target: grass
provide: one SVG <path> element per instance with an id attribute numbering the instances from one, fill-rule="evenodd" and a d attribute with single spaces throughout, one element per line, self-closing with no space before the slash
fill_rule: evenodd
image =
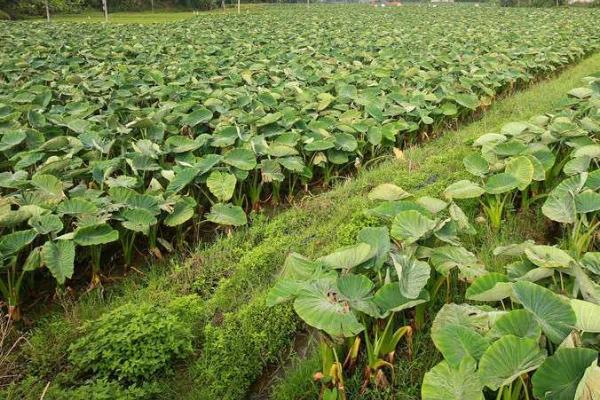
<path id="1" fill-rule="evenodd" d="M 56 381 L 57 372 L 67 369 L 64 358 L 69 345 L 78 334 L 77 328 L 82 323 L 124 303 L 145 301 L 160 304 L 182 295 L 195 292 L 204 300 L 208 319 L 196 322 L 202 327 L 202 346 L 196 357 L 183 364 L 172 378 L 162 378 L 164 398 L 218 398 L 229 399 L 244 398 L 250 386 L 261 374 L 265 366 L 284 361 L 283 351 L 289 346 L 298 325 L 289 309 L 271 310 L 264 305 L 264 293 L 272 282 L 286 255 L 293 250 L 310 257 L 323 255 L 340 246 L 354 241 L 357 232 L 364 226 L 374 222 L 364 216 L 363 210 L 371 205 L 365 194 L 378 183 L 393 182 L 418 195 L 436 195 L 450 183 L 467 175 L 462 165 L 462 158 L 471 152 L 470 142 L 481 134 L 497 130 L 504 123 L 526 119 L 554 109 L 569 89 L 579 86 L 581 78 L 600 71 L 600 54 L 596 54 L 563 71 L 553 79 L 535 84 L 528 89 L 501 100 L 491 106 L 480 120 L 415 148 L 406 149 L 401 158 L 388 157 L 378 165 L 359 173 L 357 178 L 338 183 L 333 189 L 318 196 L 307 196 L 297 201 L 286 210 L 271 218 L 263 214 L 253 216 L 253 225 L 198 249 L 185 261 L 174 260 L 171 265 L 153 264 L 137 278 L 129 278 L 103 292 L 94 290 L 76 301 L 65 298 L 60 311 L 39 322 L 30 337 L 32 344 L 20 355 L 24 358 L 23 374 L 32 375 L 40 382 Z M 435 352 L 424 334 L 423 339 L 416 340 L 414 361 L 397 367 L 403 378 L 400 382 L 405 388 L 398 398 L 417 398 L 421 374 L 436 361 Z M 481 241 L 471 243 L 471 247 L 494 248 L 495 244 L 518 239 L 512 226 L 525 226 L 515 222 L 506 225 L 501 236 L 483 234 Z M 306 388 L 299 387 L 300 377 L 310 369 L 298 360 L 300 371 L 286 388 L 287 398 L 301 398 Z M 27 388 L 32 399 L 41 397 L 33 388 Z M 366 393 L 364 399 L 382 398 L 376 393 Z M 356 392 L 358 381 L 349 385 L 350 390 Z M 60 356 L 49 358 L 43 356 L 50 352 Z"/>

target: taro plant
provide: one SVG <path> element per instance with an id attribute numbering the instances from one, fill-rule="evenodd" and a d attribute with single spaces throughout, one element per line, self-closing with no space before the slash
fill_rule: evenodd
<path id="1" fill-rule="evenodd" d="M 481 180 L 481 185 L 467 181 L 456 182 L 447 189 L 446 194 L 449 198 L 472 198 L 481 196 L 482 209 L 494 230 L 498 230 L 507 207 L 514 205 L 524 211 L 528 210 L 532 202 L 546 198 L 547 216 L 559 222 L 577 223 L 572 236 L 575 248 L 583 246 L 591 239 L 590 233 L 595 227 L 595 222 L 587 219 L 576 219 L 574 201 L 570 201 L 567 191 L 577 196 L 582 189 L 576 182 L 576 176 L 598 168 L 599 146 L 595 138 L 598 127 L 595 121 L 597 117 L 597 93 L 593 90 L 595 79 L 591 78 L 589 87 L 579 88 L 570 92 L 571 98 L 570 108 L 562 108 L 557 115 L 537 116 L 526 122 L 511 122 L 502 127 L 499 133 L 488 133 L 478 138 L 473 145 L 480 149 L 480 153 L 471 154 L 463 159 L 466 170 Z M 597 210 L 595 194 L 588 191 L 579 198 L 580 213 L 589 213 Z M 558 184 L 565 176 L 573 178 L 566 183 Z M 582 231 L 581 225 L 587 227 Z"/>
<path id="2" fill-rule="evenodd" d="M 437 348 L 444 355 L 444 360 L 425 375 L 422 388 L 422 399 L 484 399 L 484 389 L 494 392 L 497 399 L 567 398 L 579 400 L 584 393 L 592 398 L 599 393 L 595 381 L 599 372 L 597 363 L 598 351 L 585 346 L 598 346 L 596 335 L 600 331 L 597 322 L 600 315 L 600 306 L 586 301 L 564 298 L 537 284 L 523 280 L 510 283 L 498 275 L 492 273 L 478 278 L 468 290 L 467 298 L 496 303 L 502 299 L 511 298 L 513 306 L 509 311 L 504 306 L 499 309 L 482 306 L 449 304 L 443 307 L 437 315 L 432 328 L 432 338 Z"/>
<path id="3" fill-rule="evenodd" d="M 368 384 L 374 380 L 375 386 L 384 388 L 390 385 L 384 372 L 384 368 L 388 368 L 393 381 L 395 375 L 394 371 L 395 353 L 397 347 L 401 339 L 406 336 L 410 346 L 412 334 L 412 328 L 409 326 L 402 326 L 393 331 L 394 316 L 393 312 L 388 318 L 384 328 L 382 329 L 377 321 L 373 323 L 376 325 L 371 329 L 373 338 L 370 333 L 364 333 L 365 341 L 366 363 L 364 371 L 364 380 L 362 390 L 365 390 Z"/>
<path id="4" fill-rule="evenodd" d="M 410 277 L 414 274 L 423 276 L 423 271 L 429 271 L 429 265 L 433 266 L 437 276 L 429 291 L 431 297 L 436 297 L 441 285 L 446 282 L 448 295 L 454 270 L 461 280 L 470 281 L 485 271 L 474 255 L 461 245 L 460 236 L 476 233 L 464 211 L 453 201 L 448 202 L 437 198 L 426 196 L 416 198 L 395 185 L 385 184 L 377 187 L 370 194 L 371 199 L 381 201 L 377 206 L 367 211 L 369 215 L 378 217 L 390 224 L 390 235 L 399 250 L 397 255 L 393 257 L 394 266 L 399 276 Z M 468 193 L 471 189 L 463 188 L 458 196 L 455 192 L 451 197 L 446 191 L 446 197 L 452 199 L 452 196 L 463 198 L 473 195 Z M 422 309 L 418 309 L 417 325 L 422 326 Z"/>
<path id="5" fill-rule="evenodd" d="M 18 251 L 3 253 L 4 298 L 15 297 L 25 281 L 20 278 L 28 252 L 48 243 L 71 241 L 76 245 L 76 274 L 92 269 L 92 284 L 98 284 L 106 266 L 121 258 L 127 266 L 135 263 L 136 253 L 158 256 L 201 236 L 200 227 L 206 220 L 229 231 L 247 222 L 247 212 L 315 183 L 327 186 L 337 175 L 344 175 L 424 137 L 488 104 L 501 92 L 593 51 L 600 46 L 595 13 L 583 14 L 572 24 L 571 16 L 535 10 L 536 27 L 532 31 L 528 17 L 490 10 L 449 10 L 441 17 L 453 23 L 439 24 L 440 14 L 418 9 L 396 13 L 365 12 L 351 7 L 326 17 L 333 25 L 378 27 L 362 31 L 366 40 L 341 42 L 323 23 L 323 15 L 279 9 L 253 14 L 239 31 L 228 30 L 230 16 L 218 15 L 184 24 L 174 24 L 159 32 L 137 25 L 124 25 L 107 31 L 101 27 L 37 26 L 33 36 L 30 27 L 14 24 L 3 26 L 0 43 L 0 190 L 0 237 L 31 229 L 33 224 L 52 224 L 57 231 L 42 233 Z M 591 79 L 588 86 L 572 92 L 567 114 L 537 121 L 538 128 L 550 132 L 536 136 L 546 148 L 579 148 L 574 158 L 566 149 L 556 156 L 569 172 L 597 163 L 583 136 L 597 128 L 597 81 Z M 454 223 L 441 223 L 437 235 L 453 241 Z M 499 215 L 506 204 L 491 195 L 489 212 Z M 534 128 L 529 127 L 508 140 L 526 143 Z M 290 39 L 290 43 L 271 42 L 273 29 Z M 431 60 L 444 60 L 445 74 L 431 69 Z M 59 50 L 49 55 L 45 49 L 51 43 L 60 43 Z M 402 24 L 403 36 L 380 34 L 394 31 Z M 544 47 L 544 57 L 536 56 L 538 47 Z M 272 43 L 267 46 L 255 46 L 262 40 Z M 181 41 L 193 33 L 194 42 Z M 531 154 L 545 164 L 534 148 Z M 122 254 L 114 253 L 119 242 Z M 132 39 L 123 46 L 124 35 Z M 18 42 L 20 47 L 1 45 Z M 423 35 L 423 24 L 431 28 Z"/>
<path id="6" fill-rule="evenodd" d="M 590 173 L 585 172 L 567 178 L 561 182 L 551 191 L 542 207 L 543 214 L 551 220 L 561 223 L 566 227 L 568 247 L 576 256 L 580 256 L 592 247 L 596 232 L 600 222 L 597 215 L 600 208 L 600 168 Z"/>
<path id="7" fill-rule="evenodd" d="M 391 367 L 390 361 L 400 339 L 412 329 L 408 326 L 395 328 L 394 314 L 428 300 L 422 289 L 427 282 L 428 276 L 413 283 L 406 296 L 401 294 L 402 281 L 389 278 L 380 280 L 376 271 L 384 269 L 390 255 L 390 241 L 386 227 L 376 228 L 365 228 L 359 235 L 361 242 L 355 245 L 342 248 L 330 254 L 313 261 L 296 254 L 288 256 L 280 279 L 268 294 L 268 304 L 272 305 L 292 300 L 294 309 L 300 318 L 320 332 L 321 352 L 324 370 L 317 375 L 323 384 L 321 394 L 322 398 L 345 398 L 343 361 L 347 368 L 351 368 L 357 357 L 361 342 L 365 343 L 368 362 L 365 371 L 365 388 L 372 380 L 378 385 L 388 384 L 382 369 Z M 382 330 L 377 326 L 383 318 L 386 328 Z M 339 353 L 348 351 L 347 357 Z M 346 350 L 345 342 L 351 343 Z M 358 339 L 362 332 L 363 340 Z"/>
<path id="8" fill-rule="evenodd" d="M 369 199 L 380 203 L 367 212 L 388 222 L 390 226 L 364 228 L 359 232 L 357 244 L 339 249 L 314 261 L 294 253 L 287 257 L 280 278 L 269 293 L 268 304 L 273 305 L 283 302 L 291 301 L 296 312 L 302 320 L 319 331 L 324 369 L 316 375 L 322 382 L 321 398 L 345 398 L 343 368 L 352 369 L 360 355 L 360 347 L 364 343 L 364 372 L 363 391 L 370 384 L 380 387 L 388 386 L 394 378 L 394 355 L 399 342 L 405 337 L 410 345 L 413 331 L 423 325 L 424 309 L 420 309 L 439 288 L 438 282 L 449 281 L 451 273 L 455 268 L 460 279 L 471 281 L 485 272 L 475 256 L 459 244 L 459 234 L 474 233 L 464 212 L 455 204 L 431 197 L 422 197 L 411 201 L 412 195 L 394 184 L 382 184 L 369 192 Z M 401 325 L 399 321 L 405 312 L 416 308 L 412 314 L 413 324 Z M 433 272 L 440 274 L 434 284 L 428 285 Z"/>

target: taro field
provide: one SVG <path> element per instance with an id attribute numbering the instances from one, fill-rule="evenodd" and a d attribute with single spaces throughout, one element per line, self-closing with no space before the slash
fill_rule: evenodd
<path id="1" fill-rule="evenodd" d="M 13 320 L 27 316 L 22 307 L 33 302 L 51 302 L 52 293 L 65 293 L 66 288 L 89 292 L 149 260 L 160 261 L 193 250 L 198 243 L 233 234 L 281 203 L 290 204 L 298 197 L 329 189 L 340 178 L 350 178 L 381 157 L 403 157 L 403 152 L 484 114 L 497 101 L 558 72 L 600 49 L 600 11 L 586 8 L 538 9 L 423 5 L 377 8 L 367 6 L 260 6 L 243 13 L 205 13 L 180 22 L 142 26 L 135 24 L 0 22 L 0 291 L 3 304 Z M 428 197 L 407 206 L 387 203 L 368 217 L 390 221 L 360 233 L 359 244 L 313 261 L 296 254 L 286 261 L 292 271 L 265 299 L 269 306 L 292 300 L 301 320 L 328 336 L 358 338 L 361 331 L 374 332 L 375 341 L 366 338 L 366 387 L 394 386 L 386 366 L 393 366 L 389 357 L 402 337 L 412 337 L 414 327 L 396 327 L 393 315 L 428 301 L 431 294 L 449 288 L 457 277 L 447 271 L 460 266 L 458 274 L 470 281 L 485 275 L 475 255 L 462 246 L 459 235 L 475 233 L 467 214 L 453 199 L 481 198 L 482 218 L 488 217 L 492 233 L 500 229 L 509 203 L 530 195 L 532 205 L 556 159 L 565 160 L 554 169 L 547 191 L 556 187 L 566 162 L 571 176 L 592 170 L 598 154 L 595 147 L 582 151 L 572 166 L 564 152 L 596 141 L 572 126 L 597 117 L 594 100 L 598 82 L 571 95 L 579 109 L 523 125 L 512 125 L 500 136 L 487 137 L 480 144 L 484 157 L 475 155 L 464 162 L 481 183 L 463 180 L 448 189 L 448 197 Z M 510 336 L 489 358 L 486 381 L 465 386 L 465 399 L 483 399 L 483 388 L 498 399 L 529 397 L 527 372 L 540 366 L 546 354 L 538 343 L 551 316 L 516 312 L 498 338 Z M 98 329 L 70 347 L 69 365 L 81 374 L 75 381 L 100 376 L 103 388 L 139 382 L 140 377 L 159 375 L 174 358 L 190 357 L 192 343 L 176 343 L 149 365 L 103 359 L 111 354 L 89 353 L 104 337 Z M 425 392 L 430 399 L 448 398 L 443 381 L 458 382 L 476 371 L 488 341 L 463 330 L 444 330 L 439 345 L 446 360 L 429 373 Z M 323 365 L 330 366 L 316 395 L 333 400 L 352 394 L 351 382 L 347 393 L 337 347 L 325 347 Z M 565 255 L 528 243 L 500 251 L 517 258 L 525 254 L 533 264 L 515 267 L 515 277 Z M 497 377 L 492 367 L 502 364 L 495 358 L 512 346 L 535 356 L 528 371 L 518 370 L 519 388 L 509 380 L 511 365 Z M 509 279 L 495 274 L 470 289 L 475 300 L 505 300 Z M 250 383 L 246 382 L 230 392 L 226 381 L 213 385 L 207 377 L 206 396 L 195 398 L 242 398 Z M 565 213 L 576 223 L 575 204 L 561 192 L 548 215 L 549 220 L 563 222 Z M 106 319 L 125 323 L 147 314 L 165 315 L 161 323 L 167 324 L 176 312 L 127 309 Z M 550 302 L 560 302 L 544 288 L 520 283 L 515 296 L 526 307 L 535 295 L 548 297 Z M 380 186 L 369 199 L 396 202 L 412 196 L 396 185 Z M 529 323 L 535 338 L 521 343 L 509 328 L 511 323 Z M 579 244 L 573 257 L 584 257 L 594 234 L 582 229 L 574 239 Z M 450 351 L 455 340 L 478 344 L 469 358 Z M 566 337 L 566 328 L 548 335 L 550 350 Z M 346 362 L 355 363 L 365 341 L 354 342 Z M 243 375 L 250 382 L 272 358 L 259 358 L 257 370 Z M 533 391 L 541 399 L 545 387 L 554 387 L 550 374 Z M 158 330 L 167 336 L 193 337 L 170 326 Z M 470 316 L 467 308 L 444 309 L 458 318 Z M 558 134 L 561 147 L 549 145 L 547 130 Z M 434 291 L 424 289 L 439 263 Z M 372 270 L 354 276 L 348 272 L 367 263 Z M 424 324 L 424 308 L 417 308 L 416 325 Z M 376 302 L 364 296 L 376 290 L 381 296 Z M 598 189 L 577 184 L 577 193 Z M 208 343 L 215 330 L 200 335 Z M 487 176 L 506 167 L 500 178 Z M 563 307 L 573 326 L 572 309 Z M 325 301 L 332 308 L 318 314 Z M 529 197 L 518 204 L 529 209 Z M 488 294 L 496 283 L 507 284 Z M 530 153 L 524 143 L 535 141 Z M 581 362 L 591 364 L 591 353 Z M 576 313 L 585 305 L 574 303 Z"/>

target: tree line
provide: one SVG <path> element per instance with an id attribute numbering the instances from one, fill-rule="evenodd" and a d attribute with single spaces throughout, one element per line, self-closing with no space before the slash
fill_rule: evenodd
<path id="1" fill-rule="evenodd" d="M 16 19 L 27 16 L 46 15 L 46 6 L 51 13 L 77 13 L 89 10 L 103 10 L 103 0 L 0 0 L 0 13 L 3 12 L 12 19 Z M 139 11 L 150 10 L 154 8 L 165 9 L 186 9 L 205 10 L 221 4 L 221 0 L 107 0 L 110 11 Z"/>

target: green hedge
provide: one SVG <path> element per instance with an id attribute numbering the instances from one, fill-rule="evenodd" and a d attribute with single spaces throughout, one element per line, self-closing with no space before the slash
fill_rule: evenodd
<path id="1" fill-rule="evenodd" d="M 244 398 L 250 386 L 259 376 L 266 365 L 276 361 L 281 351 L 288 345 L 298 328 L 298 322 L 291 307 L 279 307 L 271 309 L 266 307 L 264 293 L 236 312 L 223 314 L 222 321 L 205 326 L 205 340 L 202 355 L 194 367 L 194 373 L 197 381 L 202 382 L 194 393 L 190 393 L 189 399 L 212 399 L 231 400 Z"/>
<path id="2" fill-rule="evenodd" d="M 103 379 L 113 379 L 123 382 L 131 383 L 148 381 L 151 377 L 166 370 L 174 360 L 185 358 L 193 352 L 193 341 L 192 324 L 197 323 L 203 314 L 202 304 L 196 296 L 188 296 L 178 299 L 165 307 L 151 304 L 126 304 L 103 315 L 98 319 L 85 324 L 83 328 L 85 334 L 69 347 L 69 360 L 76 369 L 84 373 Z"/>

